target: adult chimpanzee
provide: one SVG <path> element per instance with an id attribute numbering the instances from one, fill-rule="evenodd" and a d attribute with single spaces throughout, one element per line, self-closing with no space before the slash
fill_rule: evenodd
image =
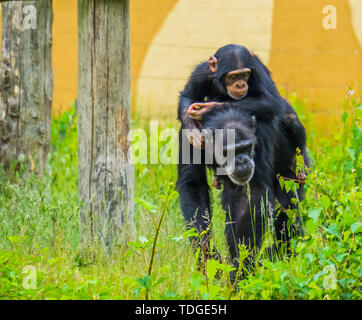
<path id="1" fill-rule="evenodd" d="M 284 208 L 292 207 L 291 195 L 282 191 L 276 178 L 277 174 L 290 179 L 304 178 L 296 175 L 295 160 L 296 149 L 299 148 L 308 165 L 308 159 L 305 148 L 305 131 L 294 110 L 287 101 L 280 96 L 272 79 L 269 71 L 259 58 L 243 46 L 235 45 L 228 45 L 221 48 L 207 61 L 202 63 L 196 67 L 180 96 L 178 112 L 178 117 L 182 124 L 181 129 L 195 129 L 195 133 L 189 142 L 202 149 L 203 142 L 198 130 L 204 125 L 204 117 L 212 109 L 221 110 L 228 107 L 242 109 L 244 114 L 256 116 L 256 124 L 255 133 L 257 140 L 257 146 L 255 156 L 256 167 L 255 172 L 257 177 L 262 175 L 265 183 Z M 208 186 L 205 179 L 205 166 L 198 164 L 183 164 L 180 157 L 178 184 L 182 211 L 187 222 L 192 222 L 197 231 L 207 230 L 211 215 L 208 191 Z M 276 227 L 278 239 L 282 239 L 283 234 L 287 239 L 291 236 L 285 228 L 287 219 L 286 213 L 281 213 Z M 234 193 L 227 197 L 228 190 L 224 197 L 229 199 L 228 206 L 234 206 Z M 303 199 L 303 189 L 301 186 L 298 191 L 299 198 Z M 207 233 L 205 239 L 205 247 L 208 248 Z M 270 202 L 275 201 L 271 195 Z M 204 218 L 206 212 L 207 219 Z"/>
<path id="2" fill-rule="evenodd" d="M 222 203 L 226 216 L 226 222 L 225 233 L 231 257 L 236 268 L 238 268 L 238 244 L 244 244 L 251 250 L 260 247 L 267 223 L 281 227 L 280 216 L 274 217 L 273 209 L 274 203 L 274 192 L 272 175 L 273 159 L 269 154 L 269 147 L 258 143 L 255 133 L 256 127 L 255 117 L 246 112 L 241 108 L 232 106 L 221 109 L 214 109 L 207 113 L 203 119 L 203 133 L 208 130 L 212 134 L 206 135 L 205 144 L 205 150 L 200 151 L 202 163 L 197 164 L 183 165 L 184 173 L 189 169 L 193 174 L 193 186 L 189 184 L 191 175 L 186 174 L 180 175 L 178 181 L 183 212 L 187 221 L 192 222 L 199 232 L 203 230 L 208 231 L 209 217 L 211 215 L 209 199 L 209 189 L 206 176 L 205 153 L 211 150 L 213 158 L 209 165 L 212 169 L 223 168 L 226 174 L 222 196 Z M 217 141 L 215 134 L 216 129 L 222 129 L 221 146 L 216 147 Z M 204 238 L 203 249 L 208 251 L 208 232 L 206 232 Z M 230 129 L 234 131 L 234 137 L 232 141 L 228 140 L 227 133 Z M 190 149 L 190 145 L 184 136 L 182 147 Z M 197 211 L 195 221 L 195 208 L 201 209 L 200 215 Z M 235 152 L 228 158 L 227 151 Z M 192 189 L 184 189 L 185 186 L 190 186 Z M 184 130 L 181 135 L 187 134 Z M 198 151 L 192 147 L 193 152 Z"/>

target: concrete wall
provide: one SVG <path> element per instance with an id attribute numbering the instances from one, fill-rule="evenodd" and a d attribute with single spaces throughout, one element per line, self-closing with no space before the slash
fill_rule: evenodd
<path id="1" fill-rule="evenodd" d="M 245 45 L 250 48 L 269 66 L 278 85 L 286 88 L 287 92 L 295 92 L 300 96 L 308 99 L 308 109 L 313 113 L 320 126 L 331 131 L 338 120 L 342 109 L 341 105 L 348 85 L 353 84 L 359 91 L 362 86 L 361 72 L 362 68 L 362 0 L 254 0 L 130 0 L 131 20 L 131 71 L 133 111 L 152 118 L 167 117 L 175 120 L 178 93 L 183 87 L 194 65 L 206 59 L 215 52 L 218 47 L 228 43 L 236 43 Z M 77 33 L 76 0 L 54 0 L 54 23 L 53 32 L 54 48 L 53 57 L 55 81 L 54 102 L 54 112 L 65 110 L 76 97 L 77 79 Z M 337 29 L 324 29 L 323 22 L 328 14 L 322 11 L 327 4 L 336 7 Z"/>

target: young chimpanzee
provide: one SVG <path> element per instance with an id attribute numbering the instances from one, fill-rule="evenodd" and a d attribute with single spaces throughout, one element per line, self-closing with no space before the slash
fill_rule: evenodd
<path id="1" fill-rule="evenodd" d="M 212 108 L 233 105 L 238 106 L 256 117 L 260 126 L 275 125 L 279 126 L 276 130 L 282 130 L 294 155 L 297 147 L 305 154 L 306 137 L 304 128 L 291 105 L 279 94 L 267 68 L 254 53 L 243 46 L 230 44 L 218 49 L 214 56 L 210 57 L 208 61 L 199 64 L 191 76 L 180 96 L 178 110 L 178 118 L 182 123 L 182 128 L 195 129 L 200 128 L 200 122 L 194 120 L 201 120 L 203 115 Z M 292 169 L 294 161 L 288 154 L 284 158 L 288 163 L 280 160 L 277 164 L 277 169 Z M 202 147 L 202 139 L 196 136 L 192 142 L 196 147 Z"/>
<path id="2" fill-rule="evenodd" d="M 284 208 L 293 207 L 291 201 L 292 193 L 287 194 L 281 190 L 276 175 L 303 182 L 303 173 L 297 176 L 295 163 L 296 149 L 299 148 L 307 166 L 308 161 L 305 130 L 292 107 L 278 92 L 269 71 L 259 58 L 243 46 L 235 45 L 228 45 L 221 48 L 207 61 L 202 63 L 196 67 L 180 96 L 178 111 L 178 118 L 181 122 L 181 129 L 193 129 L 194 134 L 189 139 L 192 144 L 199 148 L 203 148 L 204 142 L 200 132 L 201 127 L 205 127 L 205 119 L 210 111 L 215 111 L 215 118 L 225 108 L 241 109 L 244 114 L 256 117 L 256 124 L 255 133 L 257 140 L 257 147 L 255 151 L 255 176 L 263 176 L 268 187 Z M 199 164 L 183 164 L 180 157 L 178 176 L 178 189 L 180 194 L 181 208 L 187 222 L 192 214 L 196 220 L 193 226 L 200 232 L 208 228 L 208 224 L 202 217 L 206 214 L 209 220 L 211 215 L 209 202 L 208 187 L 204 180 L 205 168 Z M 280 227 L 286 227 L 287 215 L 281 212 L 279 221 Z M 282 229 L 276 237 L 281 239 L 284 235 L 289 239 L 290 235 Z M 298 192 L 299 199 L 304 199 L 302 182 Z M 180 143 L 184 133 L 180 132 Z M 179 153 L 182 154 L 182 146 Z M 272 204 L 275 199 L 271 198 Z"/>

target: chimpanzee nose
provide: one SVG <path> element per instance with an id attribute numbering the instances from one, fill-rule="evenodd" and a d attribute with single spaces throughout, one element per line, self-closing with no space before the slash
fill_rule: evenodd
<path id="1" fill-rule="evenodd" d="M 250 159 L 246 156 L 242 155 L 243 156 L 237 156 L 235 160 L 235 164 L 238 169 L 242 170 L 246 170 L 250 169 L 251 163 Z"/>
<path id="2" fill-rule="evenodd" d="M 245 85 L 245 82 L 238 82 L 236 85 L 237 89 L 242 90 L 240 89 L 244 89 Z"/>

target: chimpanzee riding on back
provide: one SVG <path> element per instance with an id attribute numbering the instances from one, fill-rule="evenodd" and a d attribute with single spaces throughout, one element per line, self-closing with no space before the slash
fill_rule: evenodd
<path id="1" fill-rule="evenodd" d="M 307 166 L 309 162 L 306 150 L 306 137 L 305 130 L 291 105 L 279 94 L 267 68 L 254 53 L 240 45 L 228 45 L 221 48 L 210 58 L 196 67 L 180 96 L 178 111 L 178 118 L 181 122 L 180 139 L 180 161 L 178 171 L 178 187 L 182 212 L 189 227 L 193 227 L 199 232 L 209 229 L 211 214 L 208 183 L 207 185 L 205 164 L 182 163 L 182 141 L 185 141 L 185 134 L 194 148 L 204 149 L 204 141 L 200 131 L 204 128 L 223 129 L 231 126 L 238 132 L 250 132 L 250 119 L 254 118 L 255 126 L 252 130 L 255 140 L 253 137 L 255 152 L 253 156 L 254 170 L 253 177 L 249 182 L 253 208 L 259 215 L 258 219 L 261 219 L 261 203 L 274 208 L 276 198 L 283 208 L 295 208 L 292 202 L 293 192 L 287 193 L 281 189 L 277 178 L 278 174 L 283 177 L 300 181 L 298 196 L 300 200 L 304 198 L 303 185 L 305 177 L 304 172 L 296 173 L 296 149 L 299 148 Z M 227 224 L 226 233 L 231 254 L 235 258 L 235 247 L 229 238 L 235 236 L 230 226 L 235 224 L 235 228 L 239 228 L 237 241 L 247 243 L 252 247 L 260 246 L 263 231 L 259 230 L 254 242 L 247 240 L 246 232 L 251 232 L 249 223 L 245 222 L 237 213 L 248 210 L 248 202 L 232 175 L 227 175 L 224 179 L 223 202 L 224 209 L 231 222 Z M 286 229 L 288 216 L 282 211 L 275 222 L 276 238 L 288 241 L 292 234 Z M 203 238 L 203 250 L 209 250 L 208 233 Z M 236 135 L 235 146 L 243 144 L 244 139 Z M 186 135 L 183 129 L 193 130 L 193 135 Z"/>

